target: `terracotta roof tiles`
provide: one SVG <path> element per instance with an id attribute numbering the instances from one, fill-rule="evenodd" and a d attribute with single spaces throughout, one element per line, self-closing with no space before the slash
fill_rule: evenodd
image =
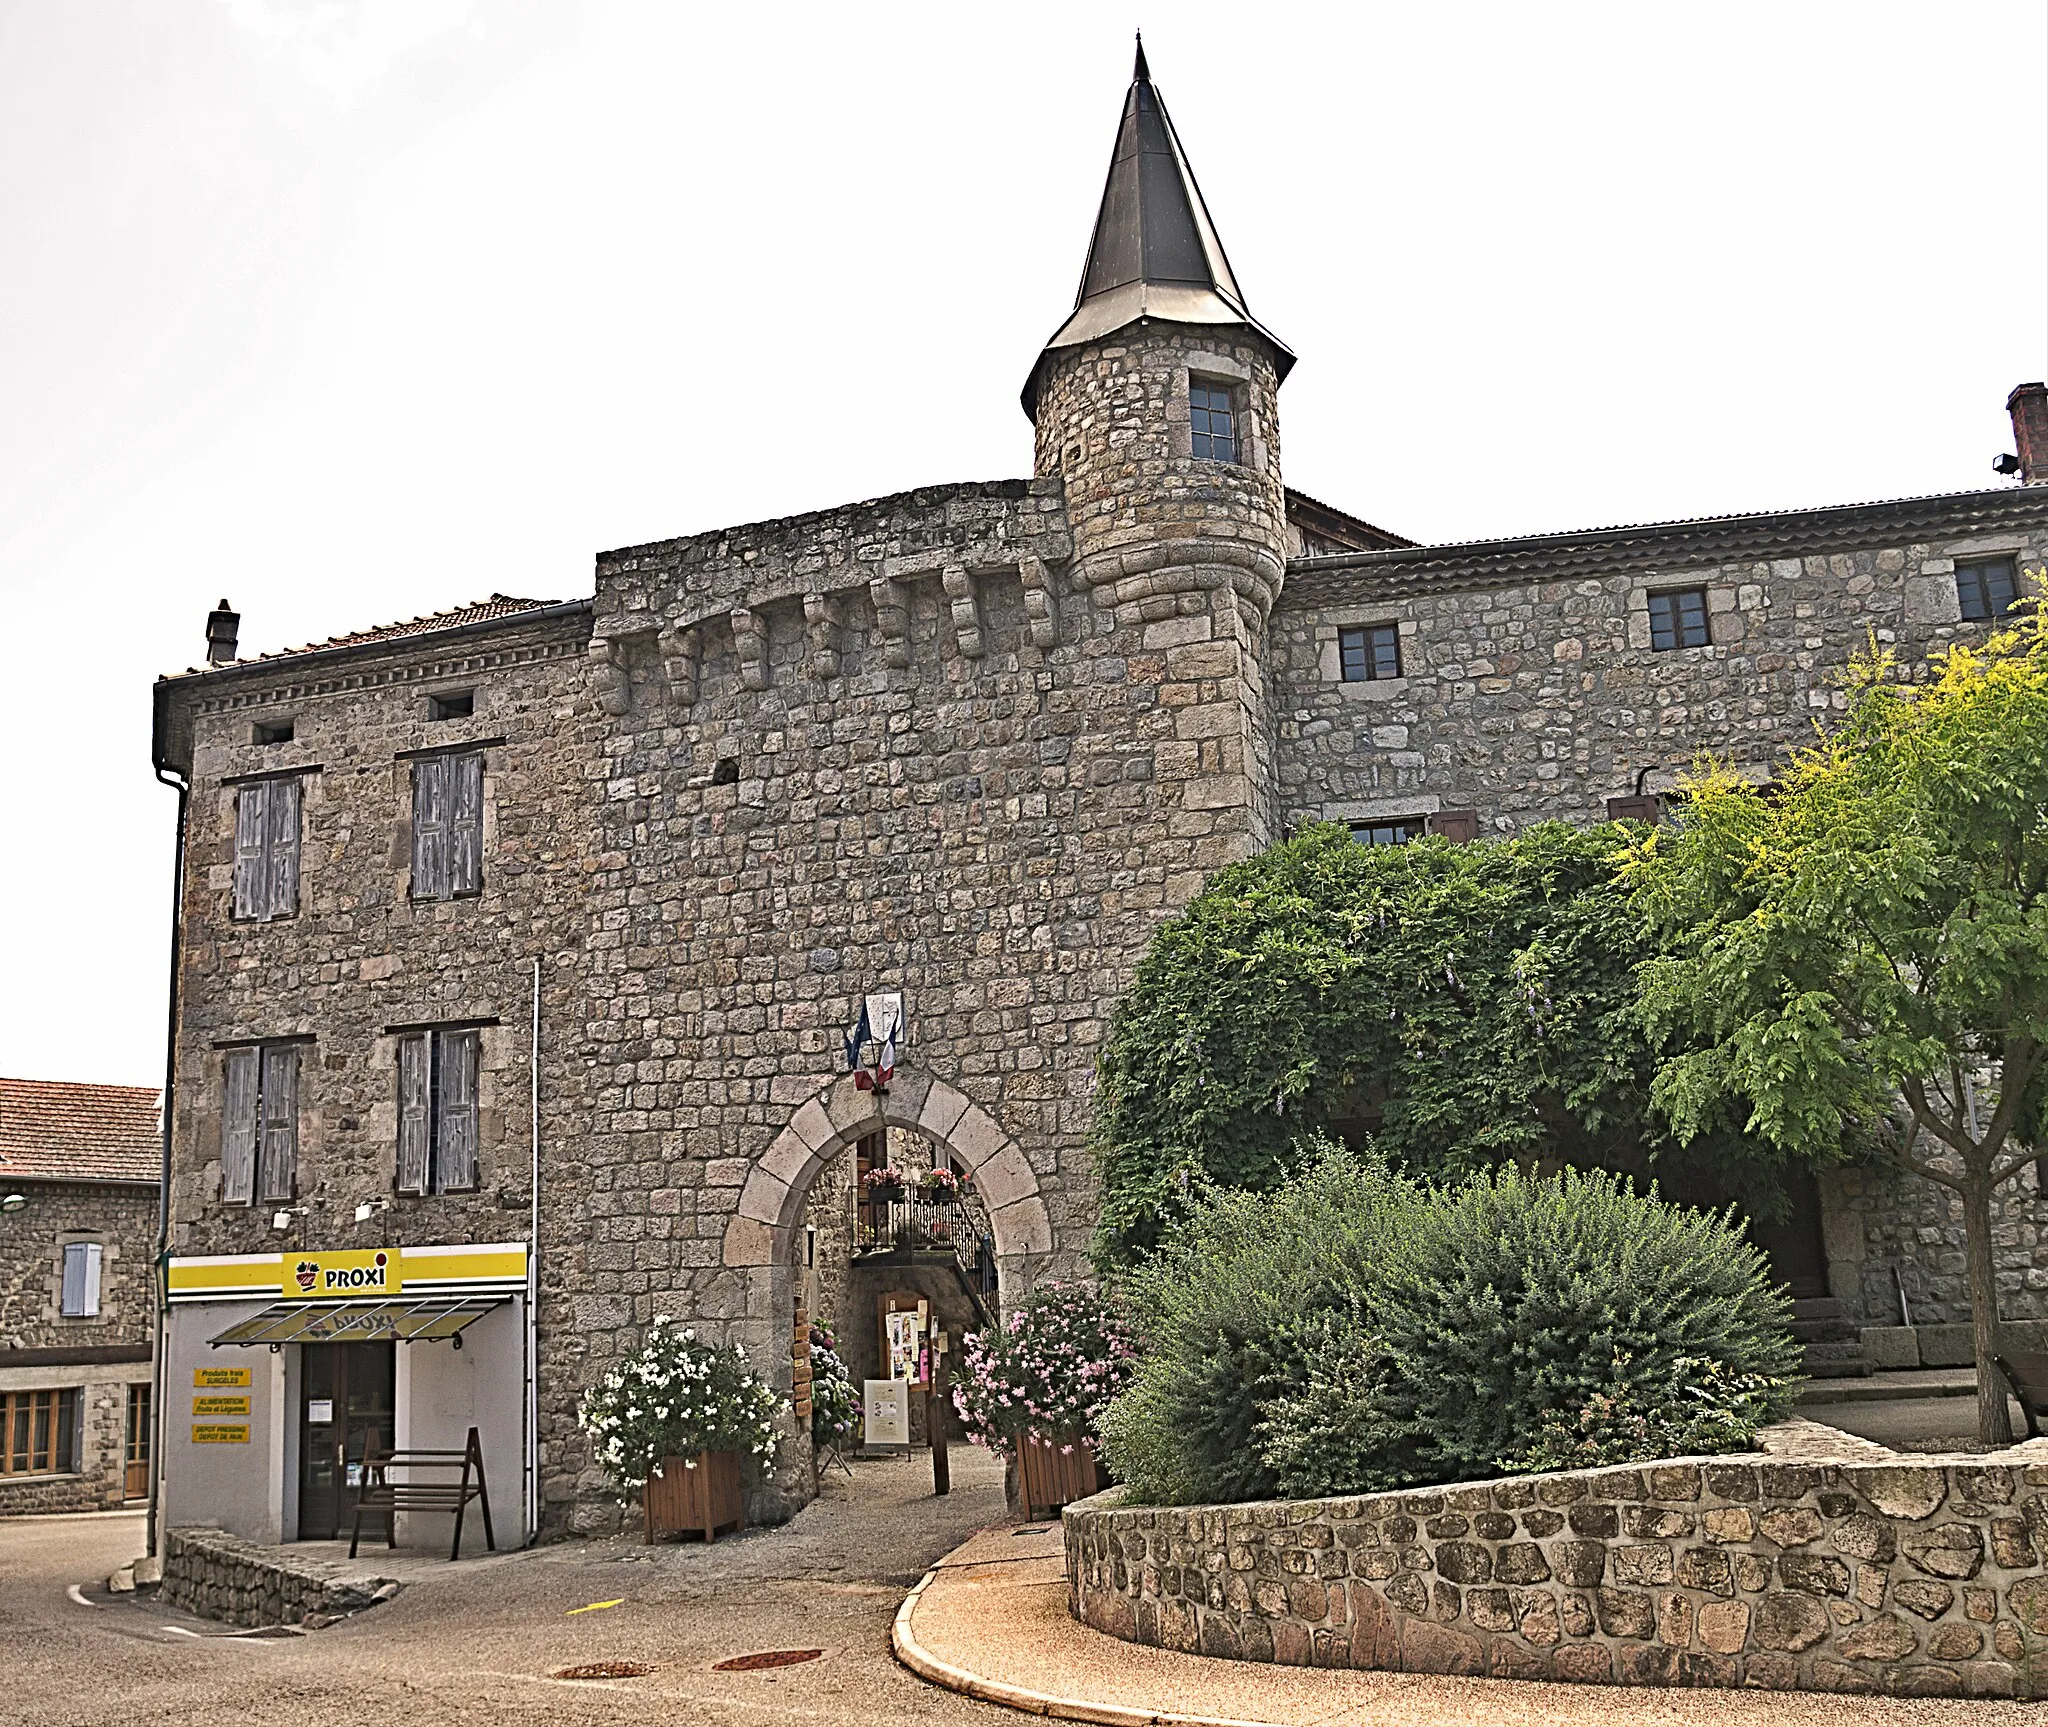
<path id="1" fill-rule="evenodd" d="M 0 1185 L 11 1179 L 156 1183 L 160 1175 L 161 1137 L 160 1091 L 156 1088 L 0 1078 Z"/>

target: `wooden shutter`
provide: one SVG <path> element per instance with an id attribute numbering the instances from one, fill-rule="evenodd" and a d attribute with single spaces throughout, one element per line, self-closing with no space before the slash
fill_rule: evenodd
<path id="1" fill-rule="evenodd" d="M 265 1202 L 291 1199 L 296 1161 L 296 1130 L 299 1051 L 295 1046 L 274 1046 L 263 1048 L 260 1091 L 261 1133 L 258 1162 L 258 1200 Z"/>
<path id="2" fill-rule="evenodd" d="M 1611 797 L 1605 800 L 1606 816 L 1611 821 L 1628 820 L 1658 822 L 1662 815 L 1662 799 L 1654 794 Z"/>
<path id="3" fill-rule="evenodd" d="M 411 898 L 417 899 L 447 898 L 448 852 L 446 777 L 446 758 L 436 757 L 417 761 L 414 766 L 414 783 Z"/>
<path id="4" fill-rule="evenodd" d="M 477 1175 L 479 1034 L 474 1029 L 440 1034 L 437 1078 L 434 1188 L 438 1191 L 465 1190 L 475 1187 Z"/>
<path id="5" fill-rule="evenodd" d="M 480 754 L 443 758 L 449 781 L 449 895 L 470 894 L 480 892 L 481 870 L 483 779 L 483 759 Z"/>
<path id="6" fill-rule="evenodd" d="M 268 782 L 267 849 L 265 873 L 269 886 L 263 917 L 291 917 L 297 912 L 301 818 L 301 782 L 295 777 Z"/>
<path id="7" fill-rule="evenodd" d="M 1477 840 L 1479 832 L 1479 818 L 1477 810 L 1443 810 L 1430 817 L 1427 824 L 1430 832 L 1458 843 L 1471 843 Z"/>
<path id="8" fill-rule="evenodd" d="M 86 1243 L 71 1243 L 64 1246 L 62 1252 L 62 1279 L 60 1313 L 66 1317 L 84 1316 L 89 1311 L 85 1304 L 86 1290 Z"/>
<path id="9" fill-rule="evenodd" d="M 102 1244 L 94 1242 L 81 1244 L 83 1251 L 81 1257 L 83 1262 L 81 1315 L 97 1316 L 101 1309 L 101 1296 L 103 1249 Z"/>
<path id="10" fill-rule="evenodd" d="M 269 830 L 268 823 L 269 793 L 274 782 L 258 781 L 242 786 L 237 794 L 232 916 L 240 920 L 264 917 L 270 888 L 264 862 Z"/>
<path id="11" fill-rule="evenodd" d="M 255 1151 L 258 1131 L 259 1051 L 253 1047 L 227 1050 L 222 1117 L 221 1196 L 223 1203 L 250 1203 L 254 1198 Z"/>
<path id="12" fill-rule="evenodd" d="M 427 1190 L 430 1107 L 429 1039 L 425 1033 L 402 1037 L 399 1043 L 399 1117 L 397 1159 L 397 1186 L 400 1193 L 421 1194 Z"/>

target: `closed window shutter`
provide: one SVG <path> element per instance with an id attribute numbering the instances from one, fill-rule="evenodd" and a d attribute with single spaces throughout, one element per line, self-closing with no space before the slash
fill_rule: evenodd
<path id="1" fill-rule="evenodd" d="M 299 1050 L 291 1045 L 263 1048 L 261 1082 L 261 1135 L 258 1174 L 258 1199 L 265 1202 L 291 1199 L 296 1159 L 296 1127 Z"/>
<path id="2" fill-rule="evenodd" d="M 297 912 L 300 837 L 301 783 L 296 778 L 269 781 L 266 875 L 270 889 L 263 915 L 267 917 L 290 917 Z"/>
<path id="3" fill-rule="evenodd" d="M 472 1030 L 441 1034 L 437 1097 L 435 1188 L 439 1191 L 464 1190 L 475 1187 L 477 1174 L 477 1081 L 479 1034 Z"/>
<path id="4" fill-rule="evenodd" d="M 427 1190 L 430 1111 L 429 1039 L 425 1034 L 402 1037 L 399 1044 L 399 1123 L 397 1169 L 397 1187 L 401 1193 L 420 1194 Z"/>
<path id="5" fill-rule="evenodd" d="M 100 1243 L 85 1243 L 84 1248 L 83 1304 L 81 1311 L 86 1316 L 97 1316 L 101 1308 L 101 1291 L 103 1248 Z"/>
<path id="6" fill-rule="evenodd" d="M 84 1243 L 71 1243 L 63 1247 L 63 1273 L 60 1311 L 64 1317 L 84 1316 L 88 1311 L 85 1305 L 86 1261 Z"/>
<path id="7" fill-rule="evenodd" d="M 270 781 L 261 781 L 244 785 L 237 794 L 233 900 L 233 916 L 241 920 L 264 917 L 268 899 L 269 885 L 265 867 Z"/>
<path id="8" fill-rule="evenodd" d="M 439 899 L 448 897 L 448 873 L 447 768 L 450 758 L 438 757 L 417 761 L 414 770 L 414 790 L 411 897 L 418 899 Z"/>
<path id="9" fill-rule="evenodd" d="M 478 754 L 443 759 L 449 782 L 449 894 L 470 894 L 480 891 L 481 871 L 483 758 Z"/>
<path id="10" fill-rule="evenodd" d="M 226 1051 L 221 1150 L 222 1178 L 221 1196 L 224 1203 L 249 1203 L 254 1197 L 255 1150 L 258 1133 L 258 1068 L 260 1052 L 252 1047 Z"/>

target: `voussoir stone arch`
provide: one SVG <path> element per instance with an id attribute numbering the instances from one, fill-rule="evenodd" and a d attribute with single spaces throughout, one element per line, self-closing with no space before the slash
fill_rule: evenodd
<path id="1" fill-rule="evenodd" d="M 1000 1297 L 1006 1307 L 1029 1286 L 1033 1269 L 1053 1249 L 1051 1223 L 1036 1174 L 1020 1146 L 995 1117 L 955 1087 L 923 1075 L 898 1075 L 884 1094 L 858 1089 L 850 1075 L 823 1084 L 797 1105 L 785 1126 L 754 1161 L 723 1239 L 722 1261 L 728 1269 L 771 1273 L 793 1265 L 793 1240 L 812 1181 L 826 1164 L 863 1136 L 891 1126 L 917 1131 L 948 1151 L 969 1173 L 988 1210 L 998 1267 Z"/>

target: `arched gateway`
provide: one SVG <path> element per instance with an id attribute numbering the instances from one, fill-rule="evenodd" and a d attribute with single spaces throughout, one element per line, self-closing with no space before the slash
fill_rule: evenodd
<path id="1" fill-rule="evenodd" d="M 1025 1293 L 1052 1249 L 1051 1224 L 1035 1172 L 1021 1148 L 992 1115 L 955 1088 L 929 1076 L 899 1073 L 885 1092 L 861 1090 L 850 1075 L 824 1084 L 794 1110 L 788 1122 L 753 1164 L 723 1239 L 723 1264 L 748 1274 L 747 1329 L 772 1380 L 786 1390 L 792 1372 L 787 1350 L 778 1347 L 795 1302 L 798 1238 L 806 1196 L 819 1171 L 862 1137 L 892 1127 L 914 1131 L 941 1148 L 969 1173 L 987 1209 L 996 1250 L 1000 1302 L 1006 1309 Z"/>

